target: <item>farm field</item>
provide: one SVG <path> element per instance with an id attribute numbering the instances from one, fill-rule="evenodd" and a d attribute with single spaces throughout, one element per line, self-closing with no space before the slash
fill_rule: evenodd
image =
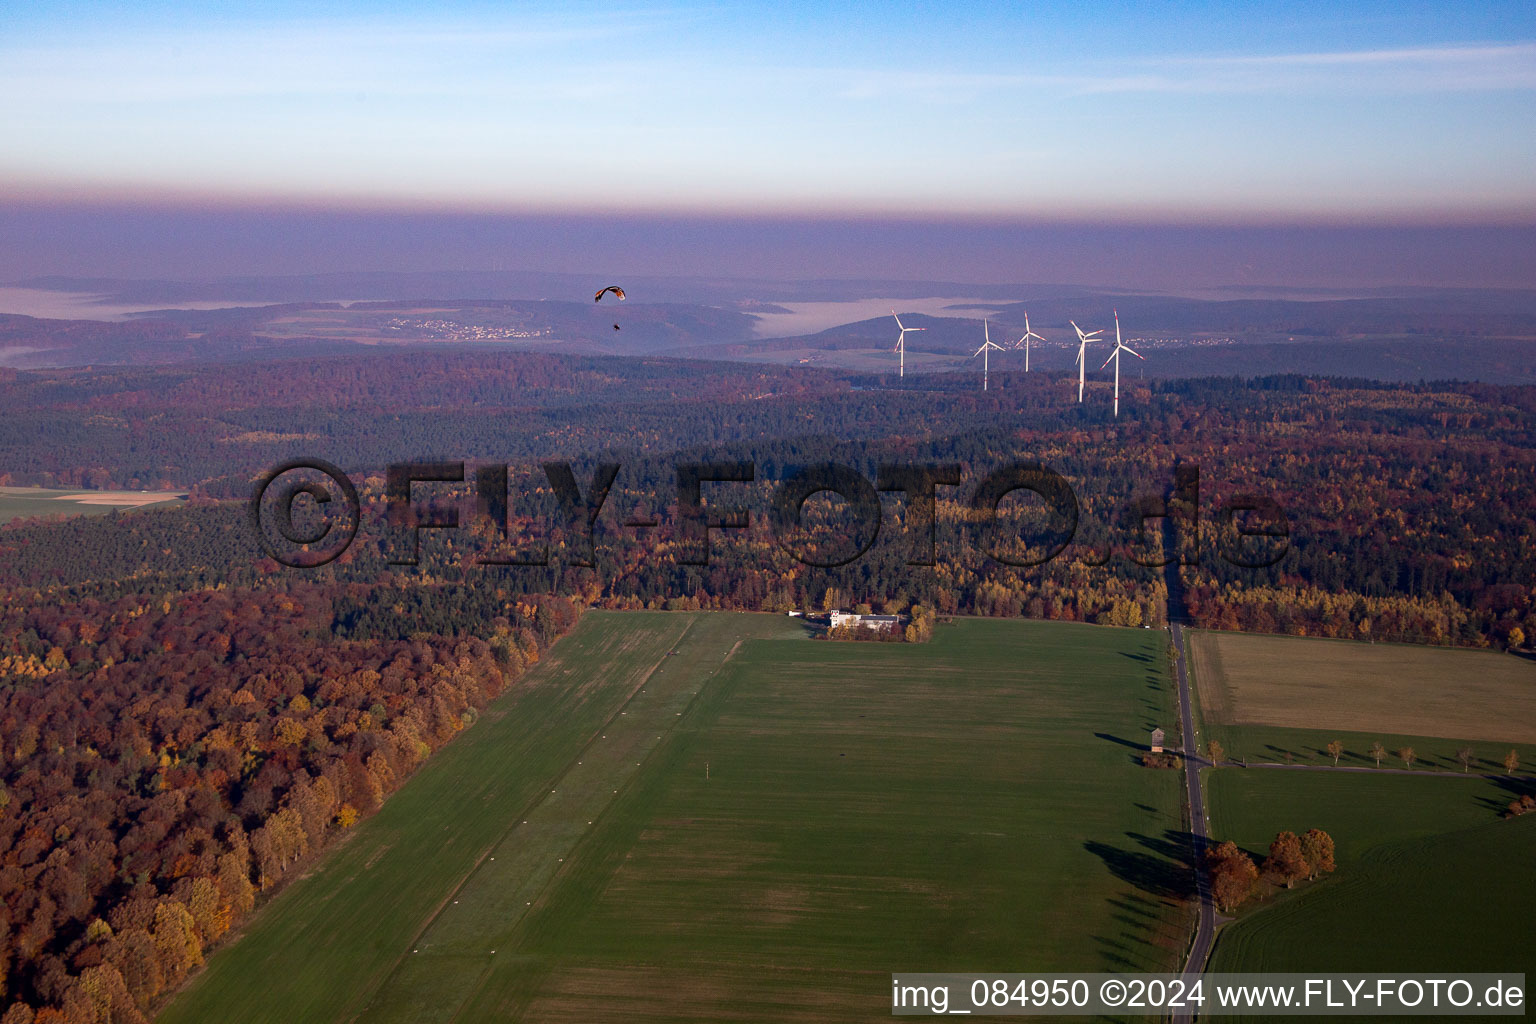
<path id="1" fill-rule="evenodd" d="M 1242 918 L 1221 931 L 1208 971 L 1529 971 L 1536 949 L 1528 923 L 1536 913 L 1536 891 L 1528 876 L 1536 851 L 1536 816 L 1501 821 L 1498 814 L 1513 795 L 1536 788 L 1533 782 L 1310 772 L 1227 769 L 1206 773 L 1211 819 L 1217 839 L 1232 839 L 1255 856 L 1263 854 L 1277 830 L 1319 827 L 1335 836 L 1339 872 L 1301 891 L 1242 911 Z"/>
<path id="2" fill-rule="evenodd" d="M 887 985 L 892 970 L 1168 970 L 1181 962 L 1192 919 L 1177 773 L 1140 768 L 1136 746 L 1151 726 L 1173 720 L 1160 632 L 1037 622 L 966 620 L 943 626 L 929 645 L 836 644 L 807 640 L 794 619 L 721 613 L 590 613 L 513 692 L 429 763 L 349 840 L 263 910 L 160 1017 L 163 1022 L 543 1020 L 841 1020 L 889 1016 Z"/>
<path id="3" fill-rule="evenodd" d="M 176 492 L 105 491 L 51 489 L 28 487 L 0 487 L 0 524 L 26 517 L 62 515 L 100 515 L 114 510 L 180 502 L 186 495 Z"/>
<path id="4" fill-rule="evenodd" d="M 1454 762 L 1454 751 L 1468 742 L 1496 763 L 1510 747 L 1536 746 L 1536 662 L 1506 654 L 1403 645 L 1193 630 L 1186 636 L 1202 717 L 1207 729 L 1222 739 L 1222 727 L 1233 727 L 1231 751 L 1269 760 L 1285 750 L 1321 749 L 1333 738 L 1344 740 L 1354 753 L 1362 755 L 1379 738 L 1389 750 L 1428 737 L 1460 742 L 1434 744 L 1436 756 Z"/>

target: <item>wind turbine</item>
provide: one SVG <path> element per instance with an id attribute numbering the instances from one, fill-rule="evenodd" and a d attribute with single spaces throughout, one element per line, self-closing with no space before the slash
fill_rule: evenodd
<path id="1" fill-rule="evenodd" d="M 1122 351 L 1130 353 L 1140 359 L 1145 359 L 1132 349 L 1124 344 L 1121 339 L 1118 318 L 1118 313 L 1116 309 L 1115 314 L 1116 335 L 1115 347 L 1110 356 L 1101 367 L 1101 370 L 1113 360 L 1115 364 L 1114 409 L 1114 415 L 1118 417 L 1118 391 L 1120 366 L 1119 357 Z"/>
<path id="2" fill-rule="evenodd" d="M 1079 402 L 1082 403 L 1084 390 L 1086 361 L 1085 359 L 1086 345 L 1097 339 L 1095 337 L 1103 332 L 1099 330 L 1086 333 L 1073 321 L 1069 321 L 1078 335 L 1080 344 L 1076 362 L 1079 367 Z"/>
<path id="3" fill-rule="evenodd" d="M 904 338 L 906 333 L 927 330 L 924 328 L 908 328 L 904 327 L 893 309 L 892 314 L 896 321 L 900 330 L 897 346 L 894 349 L 900 353 L 900 367 L 899 376 L 904 378 Z"/>
<path id="4" fill-rule="evenodd" d="M 990 342 L 989 327 L 988 321 L 984 318 L 984 332 L 985 340 L 983 345 L 973 354 L 973 358 L 977 355 L 982 355 L 984 359 L 984 391 L 988 390 L 989 376 L 989 354 L 991 350 L 1005 351 L 1002 346 Z"/>
<path id="5" fill-rule="evenodd" d="M 1026 310 L 1025 314 L 1026 322 L 1026 333 L 1014 346 L 1015 350 L 1022 344 L 1026 353 L 1026 363 L 1025 370 L 1029 373 L 1030 363 L 1030 339 L 1045 341 L 1043 337 L 1033 332 L 1030 327 L 1028 315 Z"/>

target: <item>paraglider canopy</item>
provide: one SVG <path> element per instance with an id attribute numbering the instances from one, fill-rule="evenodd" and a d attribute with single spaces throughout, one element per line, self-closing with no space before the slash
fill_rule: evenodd
<path id="1" fill-rule="evenodd" d="M 622 301 L 626 298 L 624 290 L 620 287 L 616 285 L 610 285 L 599 290 L 594 297 L 594 302 L 599 302 L 605 293 L 612 292 L 615 296 Z"/>

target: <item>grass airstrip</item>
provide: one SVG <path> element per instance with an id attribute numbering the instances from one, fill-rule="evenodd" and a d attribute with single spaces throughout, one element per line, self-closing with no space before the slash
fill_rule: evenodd
<path id="1" fill-rule="evenodd" d="M 1179 773 L 1140 768 L 1137 747 L 1153 725 L 1172 723 L 1174 705 L 1160 632 L 1038 622 L 963 620 L 940 627 L 931 644 L 832 643 L 808 639 L 798 621 L 779 616 L 712 613 L 590 613 L 529 675 L 419 771 L 373 818 L 262 909 L 159 1016 L 164 1024 L 191 1022 L 599 1020 L 826 1021 L 887 1018 L 891 971 L 1170 970 L 1181 964 L 1192 925 Z"/>

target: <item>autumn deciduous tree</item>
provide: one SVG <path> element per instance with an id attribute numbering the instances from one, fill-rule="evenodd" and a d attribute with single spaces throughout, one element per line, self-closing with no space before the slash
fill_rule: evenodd
<path id="1" fill-rule="evenodd" d="M 113 1024 L 145 1024 L 146 1019 L 139 1011 L 120 971 L 115 966 L 108 964 L 98 964 L 87 968 L 81 973 L 76 988 L 93 1013 L 91 1020 Z M 71 1001 L 66 999 L 64 1004 L 68 1007 Z"/>
<path id="2" fill-rule="evenodd" d="M 174 900 L 163 900 L 156 905 L 153 938 L 162 974 L 170 987 L 176 985 L 186 973 L 203 962 L 202 949 L 192 915 L 184 905 Z"/>
<path id="3" fill-rule="evenodd" d="M 1369 754 L 1375 761 L 1377 767 L 1379 768 L 1387 753 L 1383 745 L 1378 741 L 1373 743 L 1370 749 Z"/>
<path id="4" fill-rule="evenodd" d="M 30 1006 L 19 1002 L 11 1005 L 4 1015 L 0 1017 L 0 1024 L 34 1024 L 35 1018 L 34 1012 Z"/>
<path id="5" fill-rule="evenodd" d="M 1328 743 L 1326 748 L 1328 753 L 1333 759 L 1335 766 L 1337 766 L 1344 751 L 1344 746 L 1342 742 L 1338 740 L 1333 740 Z"/>
<path id="6" fill-rule="evenodd" d="M 1218 766 L 1225 755 L 1225 750 L 1218 740 L 1213 739 L 1207 742 L 1206 749 L 1207 757 L 1213 766 Z"/>
<path id="7" fill-rule="evenodd" d="M 1301 853 L 1307 865 L 1309 881 L 1322 874 L 1332 873 L 1335 869 L 1334 841 L 1328 833 L 1314 827 L 1302 835 L 1299 840 Z"/>
<path id="8" fill-rule="evenodd" d="M 1469 772 L 1471 763 L 1475 757 L 1472 748 L 1468 747 L 1463 747 L 1458 750 L 1456 755 L 1458 760 L 1463 766 L 1464 773 Z"/>
<path id="9" fill-rule="evenodd" d="M 1507 754 L 1503 760 L 1503 765 L 1506 770 L 1506 774 L 1512 774 L 1520 768 L 1520 761 L 1517 749 L 1511 749 Z"/>
<path id="10" fill-rule="evenodd" d="M 1272 842 L 1264 866 L 1265 874 L 1285 884 L 1287 888 L 1293 887 L 1296 881 L 1306 878 L 1309 872 L 1309 865 L 1303 853 L 1300 839 L 1292 831 L 1281 831 Z"/>
<path id="11" fill-rule="evenodd" d="M 1403 761 L 1406 768 L 1411 769 L 1416 759 L 1416 752 L 1412 746 L 1405 746 L 1397 751 L 1397 757 Z"/>
<path id="12" fill-rule="evenodd" d="M 1247 899 L 1252 892 L 1259 876 L 1258 870 L 1250 856 L 1229 840 L 1207 850 L 1205 858 L 1212 888 L 1212 895 L 1219 908 L 1225 911 L 1234 909 Z"/>

